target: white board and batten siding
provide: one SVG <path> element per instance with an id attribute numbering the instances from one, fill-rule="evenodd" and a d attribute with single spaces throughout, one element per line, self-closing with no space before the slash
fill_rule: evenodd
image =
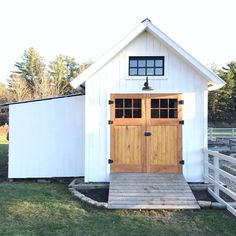
<path id="1" fill-rule="evenodd" d="M 183 118 L 185 122 L 183 126 L 183 158 L 185 161 L 183 168 L 183 173 L 187 181 L 194 182 L 204 181 L 203 157 L 202 148 L 207 148 L 207 105 L 208 81 L 182 58 L 151 34 L 147 32 L 143 32 L 92 76 L 86 83 L 85 134 L 85 181 L 109 181 L 110 171 L 108 163 L 110 156 L 110 141 L 109 126 L 107 122 L 109 118 L 109 108 L 108 101 L 111 93 L 143 93 L 142 88 L 145 81 L 145 77 L 131 78 L 128 74 L 128 62 L 129 56 L 165 56 L 165 77 L 149 77 L 149 83 L 155 89 L 151 93 L 179 93 L 183 94 L 184 103 L 183 108 Z"/>
<path id="2" fill-rule="evenodd" d="M 9 161 L 9 178 L 32 178 L 61 177 L 84 176 L 84 125 L 85 121 L 84 112 L 85 107 L 84 100 L 84 96 L 77 96 L 64 98 L 10 105 L 9 111 L 10 119 L 10 130 Z"/>

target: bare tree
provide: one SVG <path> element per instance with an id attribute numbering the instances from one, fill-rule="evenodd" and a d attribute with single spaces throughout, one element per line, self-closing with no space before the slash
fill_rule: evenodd
<path id="1" fill-rule="evenodd" d="M 11 75 L 11 79 L 9 81 L 9 89 L 13 97 L 13 100 L 17 101 L 30 100 L 34 97 L 33 96 L 32 91 L 24 77 L 24 76 L 18 73 L 13 72 Z"/>

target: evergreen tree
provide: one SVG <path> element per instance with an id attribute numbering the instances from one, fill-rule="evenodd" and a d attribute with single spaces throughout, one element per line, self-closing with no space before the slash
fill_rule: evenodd
<path id="1" fill-rule="evenodd" d="M 211 91 L 209 94 L 209 122 L 211 122 L 214 124 L 218 123 L 223 122 L 231 124 L 231 123 L 236 122 L 236 112 L 235 114 L 236 106 L 236 62 L 229 62 L 226 67 L 222 67 L 222 68 L 214 71 L 216 74 L 226 82 L 226 85 L 220 89 L 215 91 Z"/>
<path id="2" fill-rule="evenodd" d="M 57 95 L 61 95 L 68 94 L 76 92 L 70 84 L 71 81 L 79 74 L 80 70 L 80 66 L 75 61 L 75 59 L 68 56 L 63 55 L 59 55 L 55 60 L 50 63 L 49 68 L 49 73 L 51 78 L 54 85 L 55 94 Z"/>

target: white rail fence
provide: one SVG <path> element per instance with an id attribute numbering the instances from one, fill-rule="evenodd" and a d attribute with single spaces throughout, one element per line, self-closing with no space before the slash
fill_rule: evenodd
<path id="1" fill-rule="evenodd" d="M 208 150 L 209 149 L 204 149 L 205 157 L 205 182 L 213 184 L 212 185 L 212 187 L 207 188 L 209 193 L 213 197 L 219 202 L 226 206 L 227 209 L 235 216 L 236 216 L 236 209 L 232 206 L 235 206 L 236 196 L 236 176 L 223 169 L 224 165 L 222 164 L 235 165 L 236 167 L 236 158 L 222 154 L 221 154 L 217 152 Z M 228 202 L 222 198 L 222 192 L 232 199 L 234 202 L 234 204 L 231 204 L 231 202 Z"/>
<path id="2" fill-rule="evenodd" d="M 213 139 L 217 137 L 235 137 L 236 139 L 236 128 L 208 128 L 208 137 L 211 139 Z"/>

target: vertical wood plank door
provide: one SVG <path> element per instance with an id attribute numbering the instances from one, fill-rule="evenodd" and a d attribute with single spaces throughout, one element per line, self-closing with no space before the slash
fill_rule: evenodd
<path id="1" fill-rule="evenodd" d="M 147 96 L 146 100 L 147 112 L 147 124 L 146 129 L 151 131 L 151 136 L 147 140 L 147 172 L 180 173 L 182 172 L 182 166 L 179 162 L 181 161 L 182 157 L 182 125 L 179 123 L 182 119 L 182 106 L 178 103 L 181 99 L 181 95 L 166 94 L 164 95 L 156 95 L 152 94 Z"/>
<path id="2" fill-rule="evenodd" d="M 113 123 L 111 126 L 111 158 L 113 162 L 111 165 L 111 172 L 143 172 L 178 173 L 182 172 L 182 166 L 178 163 L 182 158 L 182 127 L 179 122 L 182 118 L 182 109 L 180 104 L 179 106 L 180 95 L 162 95 L 146 94 L 142 95 L 138 94 L 120 95 L 112 95 L 111 98 L 114 102 L 111 106 L 111 116 Z M 146 137 L 145 133 L 149 133 Z"/>
<path id="3" fill-rule="evenodd" d="M 145 128 L 146 123 L 145 104 L 145 95 L 112 95 L 111 100 L 115 102 L 111 106 L 111 116 L 113 124 L 111 126 L 111 159 L 114 161 L 111 165 L 111 172 L 144 172 L 145 160 L 145 140 L 143 135 Z"/>

